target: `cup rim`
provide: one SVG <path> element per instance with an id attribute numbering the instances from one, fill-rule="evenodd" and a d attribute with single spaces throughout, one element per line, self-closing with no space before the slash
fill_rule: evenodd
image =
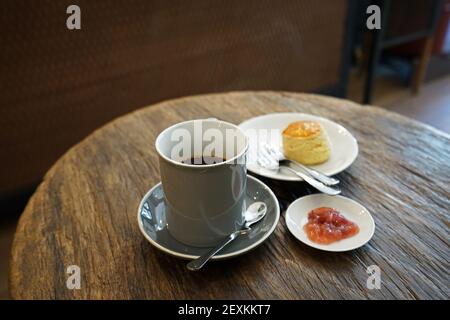
<path id="1" fill-rule="evenodd" d="M 161 132 L 160 132 L 155 141 L 155 148 L 159 156 L 165 160 L 177 166 L 192 168 L 201 169 L 220 166 L 223 165 L 228 164 L 239 158 L 247 152 L 249 148 L 249 140 L 247 136 L 243 131 L 243 130 L 236 125 L 232 123 L 225 121 L 213 118 L 208 118 L 204 119 L 196 119 L 184 121 L 175 124 L 166 128 Z M 225 161 L 211 164 L 203 164 L 201 165 L 189 164 L 176 161 L 168 157 L 162 153 L 159 147 L 160 141 L 163 135 L 168 131 L 177 127 L 195 121 L 208 121 L 222 123 L 228 125 L 232 127 L 243 135 L 245 141 L 245 145 L 241 152 L 229 159 Z"/>

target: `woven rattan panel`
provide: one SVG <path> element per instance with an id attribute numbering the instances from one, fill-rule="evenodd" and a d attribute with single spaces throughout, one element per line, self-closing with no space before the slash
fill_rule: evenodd
<path id="1" fill-rule="evenodd" d="M 0 21 L 1 92 L 0 97 L 0 194 L 37 182 L 53 162 L 72 145 L 109 120 L 140 107 L 165 99 L 201 93 L 251 89 L 264 89 L 298 91 L 312 91 L 338 83 L 340 72 L 347 4 L 344 0 L 243 1 L 239 0 L 213 1 L 156 1 L 144 0 L 110 1 L 105 0 L 75 1 L 58 0 L 36 1 L 8 0 L 2 2 Z M 81 7 L 81 30 L 71 31 L 66 28 L 66 7 L 74 2 Z"/>

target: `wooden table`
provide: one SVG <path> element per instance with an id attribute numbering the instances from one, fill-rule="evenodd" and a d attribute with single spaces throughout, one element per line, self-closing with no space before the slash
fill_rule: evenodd
<path id="1" fill-rule="evenodd" d="M 17 299 L 54 298 L 63 299 L 206 298 L 210 299 L 247 298 L 317 299 L 330 298 L 400 298 L 413 299 L 450 298 L 449 274 L 450 138 L 445 134 L 425 125 L 375 107 L 363 107 L 348 101 L 315 95 L 267 92 L 244 92 L 190 97 L 165 102 L 142 109 L 118 119 L 98 130 L 67 152 L 50 170 L 28 204 L 19 222 L 12 250 L 10 281 L 11 296 Z M 282 216 L 274 234 L 259 248 L 238 258 L 209 264 L 203 271 L 195 273 L 187 271 L 184 261 L 169 256 L 152 247 L 139 232 L 136 219 L 138 204 L 147 190 L 159 181 L 158 162 L 153 143 L 157 134 L 169 125 L 188 119 L 214 117 L 237 123 L 256 115 L 287 111 L 300 111 L 323 116 L 342 124 L 352 132 L 359 142 L 360 152 L 356 162 L 339 176 L 344 195 L 364 204 L 371 212 L 377 225 L 373 239 L 362 248 L 346 253 L 328 253 L 309 248 L 295 239 L 286 228 L 284 213 L 290 202 L 302 195 L 315 192 L 302 182 L 285 183 L 263 179 L 274 191 L 280 201 Z M 66 288 L 67 268 L 70 264 L 80 266 L 81 290 L 70 290 Z M 368 290 L 366 267 L 377 264 L 381 270 L 381 289 Z"/>

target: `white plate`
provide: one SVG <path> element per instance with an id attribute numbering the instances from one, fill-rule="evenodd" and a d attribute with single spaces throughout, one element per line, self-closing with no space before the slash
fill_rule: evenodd
<path id="1" fill-rule="evenodd" d="M 309 246 L 322 250 L 336 252 L 349 251 L 360 247 L 367 243 L 373 236 L 375 228 L 374 220 L 368 210 L 358 203 L 348 198 L 341 196 L 330 196 L 322 194 L 314 194 L 299 198 L 290 205 L 286 213 L 286 223 L 289 230 L 297 239 Z M 337 209 L 344 217 L 358 225 L 360 229 L 359 233 L 349 238 L 345 239 L 326 245 L 318 244 L 309 240 L 303 228 L 308 221 L 308 213 L 312 210 L 320 207 L 329 207 Z"/>
<path id="2" fill-rule="evenodd" d="M 329 139 L 331 152 L 330 157 L 325 163 L 317 165 L 311 167 L 327 175 L 334 175 L 344 170 L 352 164 L 358 155 L 358 145 L 356 140 L 352 134 L 342 126 L 330 120 L 320 117 L 312 115 L 299 113 L 273 113 L 249 119 L 241 123 L 239 127 L 246 133 L 249 138 L 249 155 L 247 169 L 262 176 L 279 180 L 290 181 L 301 181 L 302 179 L 288 171 L 275 171 L 262 168 L 257 164 L 257 149 L 260 144 L 265 142 L 282 149 L 282 144 L 281 133 L 289 124 L 295 121 L 306 120 L 315 121 L 321 123 L 324 128 Z M 268 130 L 274 130 L 267 134 L 263 133 Z"/>

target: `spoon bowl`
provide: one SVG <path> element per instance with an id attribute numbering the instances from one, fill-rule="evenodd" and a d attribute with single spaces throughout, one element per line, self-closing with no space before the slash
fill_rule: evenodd
<path id="1" fill-rule="evenodd" d="M 263 219 L 267 212 L 267 207 L 265 203 L 261 202 L 255 202 L 248 207 L 244 215 L 245 221 L 244 228 L 250 228 L 250 226 L 258 222 L 262 219 Z"/>

